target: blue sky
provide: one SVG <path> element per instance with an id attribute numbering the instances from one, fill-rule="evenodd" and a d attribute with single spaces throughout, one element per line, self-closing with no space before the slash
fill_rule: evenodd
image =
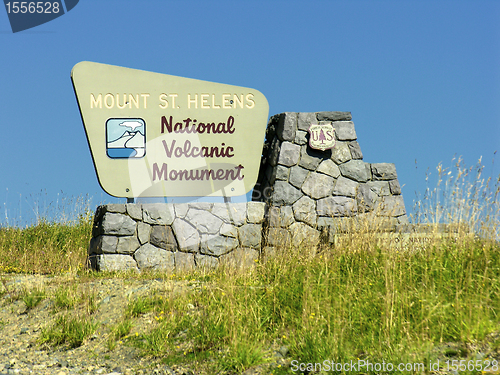
<path id="1" fill-rule="evenodd" d="M 29 221 L 37 210 L 41 215 L 50 208 L 86 195 L 92 198 L 92 207 L 101 202 L 123 202 L 104 193 L 98 184 L 70 78 L 71 69 L 77 63 L 85 60 L 258 89 L 268 98 L 271 115 L 282 112 L 351 111 L 365 162 L 395 162 L 408 212 L 412 209 L 415 193 L 426 189 L 425 173 L 428 168 L 433 176 L 439 163 L 449 166 L 453 157 L 461 155 L 467 165 L 474 165 L 481 156 L 487 173 L 497 175 L 500 168 L 490 166 L 494 153 L 500 145 L 500 1 L 329 0 L 287 1 L 272 0 L 192 1 L 80 0 L 77 6 L 64 16 L 32 29 L 12 34 L 5 9 L 0 9 L 0 119 L 2 126 L 2 158 L 0 162 L 0 222 Z"/>

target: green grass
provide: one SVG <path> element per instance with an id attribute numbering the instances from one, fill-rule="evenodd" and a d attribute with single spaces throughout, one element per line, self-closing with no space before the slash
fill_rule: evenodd
<path id="1" fill-rule="evenodd" d="M 126 313 L 125 313 L 127 317 L 137 317 L 142 314 L 146 313 L 152 310 L 152 309 L 161 302 L 155 297 L 139 297 L 130 301 L 126 308 Z"/>
<path id="2" fill-rule="evenodd" d="M 289 347 L 289 357 L 302 362 L 321 362 L 325 360 L 344 362 L 356 361 L 360 358 L 373 362 L 425 362 L 438 359 L 439 354 L 432 349 L 443 343 L 482 343 L 489 333 L 498 332 L 500 324 L 500 250 L 498 243 L 473 240 L 463 246 L 452 240 L 434 244 L 418 252 L 396 252 L 376 246 L 361 252 L 354 248 L 327 249 L 313 256 L 305 256 L 299 251 L 290 251 L 278 259 L 259 265 L 251 271 L 235 274 L 222 269 L 217 271 L 199 288 L 175 298 L 163 298 L 163 304 L 157 304 L 152 308 L 157 321 L 156 327 L 134 339 L 131 343 L 169 361 L 193 361 L 209 357 L 216 360 L 216 371 L 241 372 L 246 368 L 270 361 L 272 342 Z M 358 240 L 370 241 L 368 237 Z"/>
<path id="3" fill-rule="evenodd" d="M 54 323 L 49 327 L 42 330 L 39 341 L 41 344 L 62 345 L 66 345 L 70 348 L 75 348 L 81 346 L 85 340 L 89 338 L 95 331 L 98 325 L 99 324 L 94 322 L 88 317 L 73 316 L 70 314 L 66 314 L 58 317 Z"/>
<path id="4" fill-rule="evenodd" d="M 127 336 L 130 332 L 133 327 L 133 323 L 131 319 L 126 318 L 117 324 L 113 327 L 108 338 L 107 346 L 108 344 L 108 350 L 113 350 L 116 346 L 117 341 Z"/>
<path id="5" fill-rule="evenodd" d="M 35 288 L 31 290 L 25 290 L 22 294 L 22 299 L 26 306 L 26 309 L 29 310 L 34 308 L 44 299 L 46 295 L 45 291 L 41 288 Z"/>
<path id="6" fill-rule="evenodd" d="M 75 307 L 78 303 L 80 298 L 77 294 L 77 286 L 75 283 L 74 285 L 68 286 L 64 285 L 59 287 L 55 292 L 54 305 L 56 309 L 70 309 Z"/>
<path id="7" fill-rule="evenodd" d="M 86 253 L 91 236 L 92 221 L 91 216 L 82 214 L 78 221 L 69 223 L 49 222 L 42 220 L 38 224 L 24 228 L 12 227 L 0 227 L 0 272 L 30 273 L 45 274 L 59 274 L 83 269 L 86 263 Z"/>
<path id="8" fill-rule="evenodd" d="M 78 290 L 78 285 L 74 284 L 66 285 L 66 284 L 58 287 L 54 294 L 53 301 L 54 299 L 54 307 L 55 311 L 64 310 L 68 310 L 76 308 L 78 306 L 83 306 L 87 314 L 93 314 L 98 308 L 96 300 L 97 298 L 93 291 L 85 290 Z"/>

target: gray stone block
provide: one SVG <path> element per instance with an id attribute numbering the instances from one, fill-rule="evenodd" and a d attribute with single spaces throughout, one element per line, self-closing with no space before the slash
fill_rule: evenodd
<path id="1" fill-rule="evenodd" d="M 220 256 L 229 252 L 239 246 L 239 242 L 236 238 L 213 235 L 202 235 L 202 240 L 200 252 L 203 254 L 215 256 Z"/>
<path id="2" fill-rule="evenodd" d="M 397 217 L 398 223 L 399 225 L 404 226 L 409 226 L 409 220 L 406 214 L 404 215 L 400 215 L 402 216 Z"/>
<path id="3" fill-rule="evenodd" d="M 375 197 L 374 197 L 373 193 L 368 184 L 361 183 L 358 187 L 356 198 L 359 213 L 372 211 L 374 208 Z"/>
<path id="4" fill-rule="evenodd" d="M 286 248 L 290 247 L 292 243 L 291 240 L 291 235 L 288 229 L 280 227 L 269 227 L 266 234 L 265 239 L 266 239 L 265 243 L 272 246 Z"/>
<path id="5" fill-rule="evenodd" d="M 358 211 L 357 207 L 357 203 L 355 199 L 342 196 L 336 196 L 332 197 L 328 197 L 317 201 L 317 211 L 318 215 L 323 216 L 335 217 L 342 216 L 354 216 Z"/>
<path id="6" fill-rule="evenodd" d="M 181 251 L 196 252 L 198 251 L 200 243 L 200 236 L 198 231 L 189 223 L 184 220 L 185 219 L 176 218 L 173 223 L 172 228 L 176 237 L 179 248 Z"/>
<path id="7" fill-rule="evenodd" d="M 124 204 L 107 204 L 106 207 L 106 212 L 117 213 L 125 213 L 126 211 L 126 205 Z"/>
<path id="8" fill-rule="evenodd" d="M 208 202 L 191 202 L 186 205 L 190 206 L 188 207 L 191 208 L 200 210 L 211 211 L 214 205 L 214 203 Z"/>
<path id="9" fill-rule="evenodd" d="M 366 163 L 361 160 L 351 160 L 345 163 L 344 163 L 339 166 L 340 171 L 343 176 L 349 178 L 358 182 L 365 182 L 371 180 L 371 173 L 370 164 Z"/>
<path id="10" fill-rule="evenodd" d="M 89 257 L 89 261 L 91 268 L 100 271 L 126 271 L 133 270 L 138 271 L 137 264 L 133 257 L 129 255 L 117 254 L 101 254 Z"/>
<path id="11" fill-rule="evenodd" d="M 141 245 L 150 241 L 151 226 L 141 221 L 140 221 L 137 225 L 138 238 L 141 244 Z"/>
<path id="12" fill-rule="evenodd" d="M 294 216 L 293 212 L 292 207 L 288 206 L 283 206 L 281 207 L 275 206 L 269 208 L 269 225 L 272 227 L 287 227 L 294 222 Z"/>
<path id="13" fill-rule="evenodd" d="M 299 130 L 307 132 L 311 124 L 317 122 L 316 115 L 315 113 L 310 113 L 300 112 L 302 113 L 298 113 L 298 128 Z"/>
<path id="14" fill-rule="evenodd" d="M 348 161 L 352 159 L 351 153 L 347 143 L 343 142 L 337 142 L 335 146 L 331 151 L 331 158 L 335 163 L 339 165 Z"/>
<path id="15" fill-rule="evenodd" d="M 171 227 L 169 226 L 161 226 L 155 225 L 157 226 L 153 226 L 150 235 L 150 243 L 155 246 L 159 248 L 174 252 L 178 250 L 177 242 L 175 236 Z"/>
<path id="16" fill-rule="evenodd" d="M 160 249 L 148 243 L 143 245 L 135 252 L 134 257 L 140 270 L 170 271 L 173 271 L 175 267 L 174 253 L 163 249 Z"/>
<path id="17" fill-rule="evenodd" d="M 294 143 L 299 145 L 303 145 L 307 144 L 307 131 L 297 130 L 295 138 Z"/>
<path id="18" fill-rule="evenodd" d="M 301 191 L 284 181 L 276 181 L 274 185 L 274 189 L 272 197 L 272 201 L 274 205 L 291 205 L 294 203 L 303 195 Z"/>
<path id="19" fill-rule="evenodd" d="M 102 228 L 101 232 L 102 234 L 123 236 L 135 234 L 136 226 L 136 222 L 128 216 L 124 214 L 108 212 L 104 214 L 102 221 Z"/>
<path id="20" fill-rule="evenodd" d="M 327 150 L 323 151 L 311 149 L 308 145 L 301 146 L 301 157 L 299 162 L 299 166 L 311 170 L 315 170 L 323 160 L 331 158 L 332 150 Z"/>
<path id="21" fill-rule="evenodd" d="M 302 186 L 302 191 L 309 196 L 314 199 L 318 199 L 326 197 L 332 194 L 334 188 L 334 184 L 335 180 L 330 176 L 321 173 L 311 172 L 308 176 Z"/>
<path id="22" fill-rule="evenodd" d="M 126 204 L 126 210 L 129 216 L 135 220 L 142 220 L 143 216 L 142 211 L 142 205 L 140 204 L 133 204 L 128 203 L 130 204 Z"/>
<path id="23" fill-rule="evenodd" d="M 275 167 L 274 167 L 276 172 L 274 177 L 278 180 L 288 181 L 289 178 L 290 168 L 287 167 L 283 165 L 279 165 Z M 271 177 L 270 181 L 273 182 L 272 177 Z"/>
<path id="24" fill-rule="evenodd" d="M 328 227 L 335 227 L 335 223 L 333 218 L 331 217 L 327 217 L 321 216 L 317 218 L 317 224 L 316 226 L 318 230 L 321 230 Z"/>
<path id="25" fill-rule="evenodd" d="M 160 225 L 171 225 L 173 221 L 175 216 L 172 205 L 164 204 L 143 204 L 143 221 L 149 224 Z"/>
<path id="26" fill-rule="evenodd" d="M 237 238 L 238 234 L 238 232 L 237 227 L 233 225 L 228 223 L 225 223 L 221 226 L 220 233 L 223 236 Z"/>
<path id="27" fill-rule="evenodd" d="M 215 234 L 219 232 L 220 227 L 222 226 L 223 222 L 220 218 L 205 210 L 192 207 L 191 206 L 185 218 L 185 220 L 192 225 L 201 233 Z"/>
<path id="28" fill-rule="evenodd" d="M 175 252 L 174 255 L 175 271 L 178 272 L 188 272 L 194 270 L 196 267 L 194 256 L 194 254 L 179 252 Z"/>
<path id="29" fill-rule="evenodd" d="M 92 238 L 90 242 L 88 253 L 89 254 L 115 253 L 116 253 L 118 241 L 118 237 L 114 236 L 100 235 L 100 236 Z"/>
<path id="30" fill-rule="evenodd" d="M 279 139 L 283 141 L 288 141 L 292 142 L 294 141 L 297 128 L 297 113 L 288 112 L 281 114 L 276 128 L 276 134 Z"/>
<path id="31" fill-rule="evenodd" d="M 247 211 L 247 204 L 243 202 L 244 203 L 214 203 L 211 212 L 222 220 L 227 223 L 231 223 L 237 226 L 244 224 L 246 220 Z"/>
<path id="32" fill-rule="evenodd" d="M 350 197 L 354 198 L 358 189 L 359 184 L 357 182 L 347 178 L 340 176 L 337 180 L 333 189 L 332 193 L 336 196 L 343 196 Z"/>
<path id="33" fill-rule="evenodd" d="M 281 143 L 281 148 L 278 160 L 278 164 L 290 167 L 297 164 L 300 156 L 301 148 L 300 146 L 286 141 Z"/>
<path id="34" fill-rule="evenodd" d="M 390 191 L 392 195 L 400 195 L 401 193 L 401 188 L 398 180 L 396 179 L 394 180 L 389 181 L 389 185 Z"/>
<path id="35" fill-rule="evenodd" d="M 136 236 L 128 236 L 126 237 L 118 237 L 118 241 L 116 249 L 116 253 L 121 254 L 133 254 L 140 246 L 139 240 L 138 240 Z"/>
<path id="36" fill-rule="evenodd" d="M 321 173 L 337 178 L 340 176 L 340 170 L 338 166 L 330 159 L 328 159 L 321 162 L 316 171 L 320 173 Z"/>
<path id="37" fill-rule="evenodd" d="M 316 117 L 318 121 L 349 121 L 353 118 L 350 112 L 330 111 L 326 111 L 324 112 L 320 112 L 316 113 Z"/>
<path id="38" fill-rule="evenodd" d="M 390 180 L 397 179 L 397 175 L 395 165 L 392 163 L 372 163 L 371 166 L 374 181 L 375 180 Z"/>
<path id="39" fill-rule="evenodd" d="M 316 214 L 316 201 L 306 196 L 301 197 L 292 207 L 295 219 L 297 221 L 306 223 L 313 227 L 316 226 L 317 215 Z"/>
<path id="40" fill-rule="evenodd" d="M 363 155 L 360 148 L 359 144 L 357 141 L 353 141 L 348 143 L 348 146 L 351 153 L 352 159 L 360 160 L 363 159 Z"/>
<path id="41" fill-rule="evenodd" d="M 294 247 L 305 246 L 317 246 L 319 242 L 320 236 L 320 232 L 317 230 L 312 228 L 308 225 L 304 223 L 300 222 L 296 222 L 289 227 L 290 231 L 292 235 L 292 242 Z"/>
<path id="42" fill-rule="evenodd" d="M 97 205 L 96 211 L 94 215 L 93 223 L 94 227 L 93 229 L 95 229 L 96 226 L 100 224 L 104 215 L 107 211 L 106 210 L 106 205 L 99 205 L 98 207 Z M 95 235 L 93 234 L 93 236 L 97 236 Z"/>
<path id="43" fill-rule="evenodd" d="M 194 255 L 196 266 L 199 269 L 212 270 L 218 267 L 219 263 L 219 261 L 217 257 L 206 255 L 198 254 L 194 254 Z"/>
<path id="44" fill-rule="evenodd" d="M 264 202 L 248 202 L 247 205 L 247 222 L 250 223 L 260 224 L 264 221 L 265 207 L 266 206 Z"/>
<path id="45" fill-rule="evenodd" d="M 238 228 L 238 233 L 241 247 L 249 247 L 253 248 L 260 249 L 261 245 L 262 235 L 262 225 L 256 224 L 246 224 Z"/>
<path id="46" fill-rule="evenodd" d="M 87 249 L 87 255 L 98 254 L 102 253 L 101 252 L 100 248 L 98 248 L 98 238 L 100 237 L 91 237 L 88 248 Z"/>
<path id="47" fill-rule="evenodd" d="M 398 195 L 394 196 L 389 196 L 383 197 L 383 199 L 379 201 L 374 211 L 379 215 L 386 216 L 398 217 L 406 214 L 406 212 L 403 197 L 402 195 Z"/>
<path id="48" fill-rule="evenodd" d="M 272 166 L 276 166 L 278 161 L 280 150 L 281 141 L 276 137 L 275 136 L 271 142 L 269 156 L 268 160 L 268 164 Z"/>
<path id="49" fill-rule="evenodd" d="M 289 183 L 299 189 L 301 188 L 307 176 L 310 172 L 308 169 L 303 168 L 299 166 L 295 166 L 291 168 L 290 169 Z"/>
<path id="50" fill-rule="evenodd" d="M 355 131 L 353 122 L 349 121 L 338 121 L 333 123 L 333 125 L 335 129 L 335 135 L 337 140 L 342 141 L 353 141 L 357 139 L 356 133 Z"/>
<path id="51" fill-rule="evenodd" d="M 374 194 L 381 197 L 391 195 L 391 194 L 388 181 L 369 181 L 367 184 L 368 186 Z"/>
<path id="52" fill-rule="evenodd" d="M 184 218 L 185 218 L 186 215 L 189 209 L 189 205 L 186 203 L 181 203 L 179 204 L 175 204 L 173 205 L 175 214 L 175 217 Z"/>

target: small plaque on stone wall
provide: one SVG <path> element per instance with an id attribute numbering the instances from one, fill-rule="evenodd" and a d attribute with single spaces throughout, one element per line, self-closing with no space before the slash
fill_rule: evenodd
<path id="1" fill-rule="evenodd" d="M 317 149 L 322 151 L 333 148 L 335 145 L 335 138 L 334 134 L 335 130 L 331 122 L 325 121 L 320 121 L 316 124 L 311 124 L 308 130 L 309 134 L 309 146 L 314 149 Z"/>

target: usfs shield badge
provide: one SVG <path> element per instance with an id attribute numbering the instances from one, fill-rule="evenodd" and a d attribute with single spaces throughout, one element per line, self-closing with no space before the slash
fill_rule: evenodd
<path id="1" fill-rule="evenodd" d="M 333 148 L 335 145 L 335 139 L 334 132 L 335 130 L 331 122 L 321 121 L 317 124 L 311 124 L 308 130 L 310 136 L 309 139 L 309 144 L 311 148 L 320 150 L 322 151 Z"/>

